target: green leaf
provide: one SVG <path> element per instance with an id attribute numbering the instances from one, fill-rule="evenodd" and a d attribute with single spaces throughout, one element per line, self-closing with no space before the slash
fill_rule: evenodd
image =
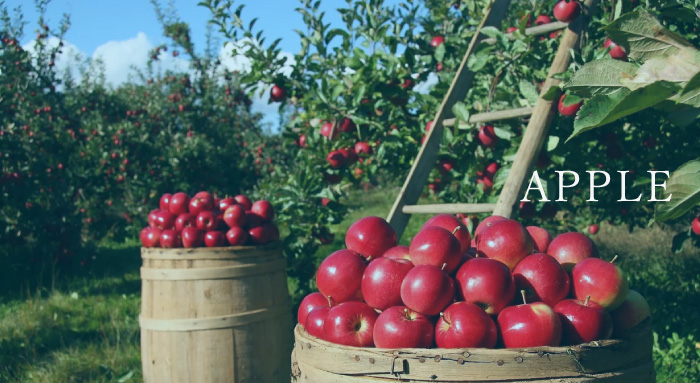
<path id="1" fill-rule="evenodd" d="M 583 101 L 584 100 L 580 97 L 573 94 L 567 94 L 564 98 L 562 104 L 566 107 L 574 105 L 579 103 Z"/>
<path id="2" fill-rule="evenodd" d="M 553 151 L 557 146 L 560 141 L 560 138 L 557 136 L 549 136 L 547 144 L 547 151 Z"/>
<path id="3" fill-rule="evenodd" d="M 671 194 L 671 200 L 667 202 L 658 202 L 656 206 L 655 217 L 656 221 L 663 221 L 672 220 L 680 217 L 700 203 L 700 158 L 699 158 L 686 163 L 672 173 L 671 177 L 666 182 L 666 189 L 663 197 L 658 199 L 664 199 Z"/>
<path id="4" fill-rule="evenodd" d="M 461 121 L 468 122 L 470 117 L 470 113 L 468 109 L 464 103 L 462 102 L 458 102 L 453 105 L 452 109 L 452 113 L 456 116 L 457 119 Z"/>
<path id="5" fill-rule="evenodd" d="M 530 82 L 522 79 L 519 83 L 519 90 L 522 96 L 526 98 L 529 103 L 534 104 L 536 103 L 539 96 L 537 90 L 536 86 Z"/>
<path id="6" fill-rule="evenodd" d="M 626 89 L 609 95 L 601 95 L 593 97 L 583 104 L 577 115 L 578 116 L 574 124 L 574 131 L 567 141 L 583 132 L 599 127 L 652 106 L 664 100 L 672 95 L 678 90 L 678 86 L 671 83 L 660 81 L 639 89 L 632 91 Z"/>
<path id="7" fill-rule="evenodd" d="M 512 132 L 502 129 L 503 128 L 494 127 L 494 132 L 497 137 L 502 139 L 509 140 L 512 138 L 513 134 Z"/>
<path id="8" fill-rule="evenodd" d="M 603 94 L 611 94 L 625 88 L 620 79 L 633 77 L 636 73 L 639 67 L 635 64 L 609 58 L 605 58 L 587 63 L 576 72 L 568 83 L 563 87 L 585 97 L 590 97 Z"/>
<path id="9" fill-rule="evenodd" d="M 688 239 L 690 239 L 690 235 L 687 231 L 686 232 L 682 232 L 675 235 L 672 240 L 672 250 L 675 255 L 681 251 L 682 251 L 683 246 Z"/>
<path id="10" fill-rule="evenodd" d="M 557 86 L 551 86 L 547 91 L 542 97 L 543 99 L 548 101 L 552 101 L 556 100 L 559 96 L 561 92 L 561 89 Z"/>
<path id="11" fill-rule="evenodd" d="M 435 59 L 439 62 L 443 61 L 444 56 L 446 52 L 446 44 L 440 44 L 436 49 L 434 55 Z"/>
<path id="12" fill-rule="evenodd" d="M 677 102 L 680 103 L 690 105 L 696 108 L 700 108 L 700 71 L 694 75 L 686 85 L 679 95 Z"/>
<path id="13" fill-rule="evenodd" d="M 692 45 L 677 33 L 668 30 L 647 10 L 643 8 L 639 8 L 634 11 L 624 15 L 603 28 L 608 34 L 612 40 L 626 48 L 629 57 L 641 61 L 645 61 L 653 57 L 676 53 L 679 50 L 688 47 L 692 47 Z"/>
<path id="14" fill-rule="evenodd" d="M 633 90 L 655 82 L 662 81 L 684 84 L 691 80 L 692 77 L 700 71 L 700 52 L 690 49 L 685 49 L 668 56 L 654 57 L 646 61 L 638 70 L 635 76 L 631 78 L 622 78 L 620 82 L 629 89 Z"/>
<path id="15" fill-rule="evenodd" d="M 494 27 L 485 27 L 481 29 L 481 33 L 489 37 L 493 38 L 497 38 L 503 35 L 503 33 L 498 29 Z"/>

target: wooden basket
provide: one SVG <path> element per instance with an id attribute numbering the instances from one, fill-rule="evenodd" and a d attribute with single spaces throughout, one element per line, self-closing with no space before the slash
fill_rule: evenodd
<path id="1" fill-rule="evenodd" d="M 289 375 L 289 354 L 292 348 L 292 318 L 285 271 L 286 264 L 280 245 L 276 244 L 257 247 L 242 247 L 179 249 L 142 248 L 142 307 L 140 319 L 143 374 L 145 383 L 204 383 L 279 382 L 287 380 Z"/>
<path id="2" fill-rule="evenodd" d="M 423 382 L 516 382 L 539 383 L 549 382 L 566 383 L 598 382 L 613 383 L 645 383 L 656 382 L 651 353 L 653 344 L 650 319 L 631 332 L 630 340 L 607 340 L 566 347 L 543 347 L 520 349 L 383 349 L 350 347 L 333 344 L 311 336 L 298 324 L 295 330 L 295 346 L 292 355 L 292 382 L 298 383 Z"/>

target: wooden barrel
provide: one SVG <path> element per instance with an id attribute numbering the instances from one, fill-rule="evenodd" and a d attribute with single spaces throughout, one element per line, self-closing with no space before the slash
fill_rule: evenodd
<path id="1" fill-rule="evenodd" d="M 295 345 L 292 355 L 292 383 L 316 383 L 445 382 L 517 382 L 540 383 L 548 382 L 567 383 L 599 382 L 612 383 L 651 383 L 656 381 L 651 352 L 653 343 L 650 321 L 639 326 L 630 340 L 607 340 L 566 347 L 543 347 L 519 349 L 382 349 L 350 347 L 333 344 L 311 336 L 299 324 L 295 330 Z"/>
<path id="2" fill-rule="evenodd" d="M 281 382 L 289 379 L 289 354 L 292 348 L 292 318 L 285 271 L 286 263 L 279 243 L 257 247 L 235 247 L 180 249 L 142 248 L 142 307 L 140 319 L 143 375 L 145 383 L 206 383 Z"/>

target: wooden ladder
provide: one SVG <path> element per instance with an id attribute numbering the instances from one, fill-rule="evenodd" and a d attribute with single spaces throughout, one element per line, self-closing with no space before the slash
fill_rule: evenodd
<path id="1" fill-rule="evenodd" d="M 566 28 L 535 107 L 522 108 L 471 115 L 467 123 L 474 124 L 530 116 L 530 119 L 501 193 L 496 203 L 463 203 L 416 205 L 430 173 L 436 162 L 444 127 L 453 127 L 456 123 L 452 110 L 454 103 L 464 100 L 476 74 L 467 67 L 467 62 L 477 45 L 483 42 L 488 43 L 493 42 L 480 33 L 483 28 L 489 26 L 499 28 L 510 4 L 511 0 L 493 0 L 490 6 L 476 30 L 454 79 L 433 120 L 433 126 L 427 134 L 423 144 L 389 214 L 387 219 L 400 237 L 403 233 L 411 214 L 466 213 L 491 213 L 507 217 L 512 216 L 514 206 L 541 148 L 554 115 L 553 102 L 541 98 L 549 89 L 560 82 L 552 76 L 567 70 L 571 59 L 571 50 L 575 48 L 588 18 L 588 12 L 597 0 L 585 0 L 581 15 L 571 24 L 556 22 L 525 29 L 526 35 L 539 35 Z"/>

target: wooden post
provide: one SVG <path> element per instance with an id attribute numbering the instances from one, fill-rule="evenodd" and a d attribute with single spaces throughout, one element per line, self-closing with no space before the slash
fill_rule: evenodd
<path id="1" fill-rule="evenodd" d="M 512 216 L 514 206 L 520 198 L 521 191 L 530 178 L 533 164 L 538 156 L 545 139 L 554 114 L 552 106 L 554 102 L 546 100 L 540 97 L 537 102 L 529 122 L 507 178 L 496 205 L 494 214 L 508 217 Z M 565 31 L 544 85 L 541 92 L 542 97 L 552 86 L 556 86 L 560 81 L 552 77 L 566 70 L 570 64 L 571 56 L 571 50 L 575 48 L 587 22 L 588 12 L 597 0 L 586 0 L 583 14 Z"/>
<path id="2" fill-rule="evenodd" d="M 443 120 L 453 117 L 452 106 L 459 101 L 463 101 L 475 77 L 475 73 L 468 69 L 467 62 L 476 45 L 485 38 L 479 33 L 483 27 L 488 26 L 500 27 L 501 22 L 504 18 L 511 0 L 493 0 L 480 25 L 476 30 L 451 86 L 446 96 L 433 119 L 433 128 L 427 133 L 425 141 L 391 210 L 387 219 L 397 233 L 400 238 L 411 216 L 403 212 L 403 206 L 416 204 L 430 173 L 435 164 L 443 132 Z"/>

